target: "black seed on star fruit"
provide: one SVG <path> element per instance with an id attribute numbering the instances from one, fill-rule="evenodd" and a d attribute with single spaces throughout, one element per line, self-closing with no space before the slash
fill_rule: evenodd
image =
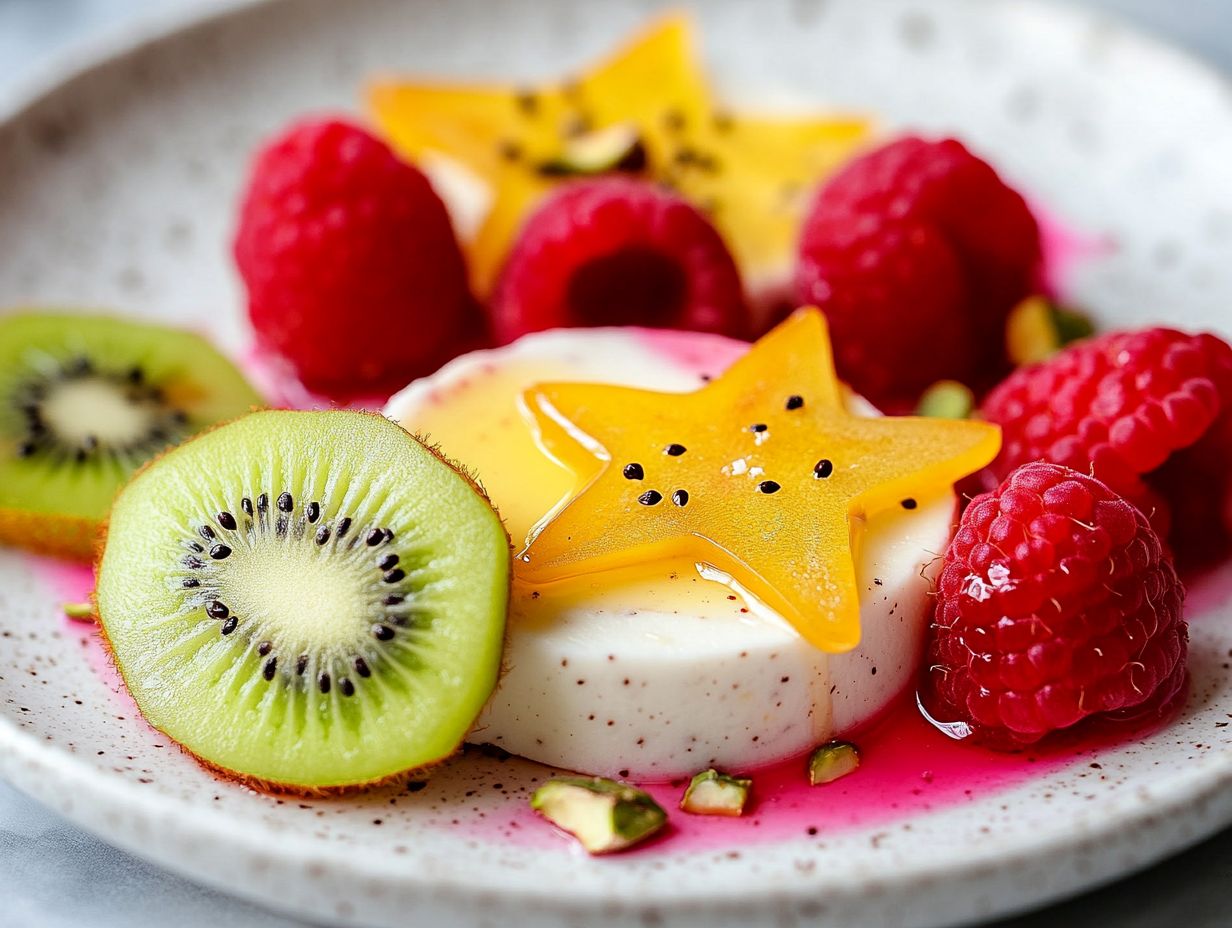
<path id="1" fill-rule="evenodd" d="M 380 544 L 384 539 L 384 534 L 382 530 L 375 527 L 374 529 L 370 530 L 365 539 L 365 543 L 370 547 L 374 547 Z"/>
<path id="2" fill-rule="evenodd" d="M 279 495 L 277 502 L 277 506 L 279 510 L 285 513 L 291 512 L 294 506 L 294 501 L 292 495 L 285 491 Z"/>
<path id="3" fill-rule="evenodd" d="M 399 556 L 395 553 L 389 553 L 382 557 L 378 562 L 378 568 L 382 570 L 390 570 L 399 563 Z"/>
<path id="4" fill-rule="evenodd" d="M 232 553 L 232 549 L 226 545 L 222 544 L 214 544 L 209 551 L 209 556 L 213 559 L 218 560 L 222 560 L 226 558 Z"/>
<path id="5" fill-rule="evenodd" d="M 687 491 L 683 489 L 678 489 L 672 493 L 672 500 L 675 505 L 681 507 L 685 506 L 689 500 L 689 495 Z"/>
<path id="6" fill-rule="evenodd" d="M 308 523 L 314 523 L 320 518 L 320 504 L 314 501 L 309 503 L 305 508 L 305 512 Z"/>
<path id="7" fill-rule="evenodd" d="M 251 499 L 244 497 L 241 501 L 241 508 L 244 513 L 252 517 L 254 511 Z"/>
<path id="8" fill-rule="evenodd" d="M 318 677 L 317 682 L 319 690 L 323 694 L 329 693 L 331 686 L 331 676 L 326 672 L 322 672 Z"/>
<path id="9" fill-rule="evenodd" d="M 816 464 L 813 472 L 815 477 L 821 479 L 828 478 L 833 472 L 833 462 L 829 459 L 821 459 Z"/>
<path id="10" fill-rule="evenodd" d="M 262 674 L 266 681 L 272 681 L 275 675 L 277 667 L 277 656 L 268 658 L 263 667 Z"/>
<path id="11" fill-rule="evenodd" d="M 325 526 L 321 526 L 317 531 L 315 535 L 315 541 L 317 545 L 324 545 L 328 540 L 330 536 L 330 529 Z"/>
<path id="12" fill-rule="evenodd" d="M 193 551 L 199 553 L 203 553 L 204 549 L 202 545 L 194 541 L 188 541 L 187 544 L 188 548 Z"/>
<path id="13" fill-rule="evenodd" d="M 638 497 L 638 502 L 649 507 L 657 504 L 663 499 L 662 494 L 655 490 L 649 490 Z"/>
<path id="14" fill-rule="evenodd" d="M 356 657 L 354 660 L 353 665 L 357 674 L 363 678 L 368 678 L 371 674 L 371 670 L 363 657 Z"/>
<path id="15" fill-rule="evenodd" d="M 761 433 L 767 431 L 768 427 L 765 423 L 757 423 L 749 426 L 748 431 L 755 433 Z"/>
<path id="16" fill-rule="evenodd" d="M 765 494 L 772 494 L 781 489 L 780 485 L 776 482 L 771 480 L 767 480 L 759 483 L 756 488 L 758 492 Z"/>
<path id="17" fill-rule="evenodd" d="M 269 502 L 267 494 L 263 493 L 257 497 L 256 504 L 258 511 L 265 512 L 268 508 Z"/>
<path id="18" fill-rule="evenodd" d="M 906 498 L 901 501 L 902 508 L 906 510 L 913 510 L 917 508 L 918 502 L 913 498 Z"/>
<path id="19" fill-rule="evenodd" d="M 299 656 L 296 662 L 296 674 L 302 676 L 306 671 L 309 661 L 309 656 L 305 654 Z"/>
<path id="20" fill-rule="evenodd" d="M 339 679 L 339 688 L 342 695 L 346 697 L 354 696 L 355 689 L 354 685 L 350 679 L 345 677 Z"/>
<path id="21" fill-rule="evenodd" d="M 221 630 L 222 635 L 229 635 L 236 630 L 238 623 L 237 617 L 232 616 L 223 623 Z"/>
<path id="22" fill-rule="evenodd" d="M 214 540 L 216 536 L 213 530 L 207 525 L 202 525 L 199 529 L 199 534 L 206 540 Z"/>
<path id="23" fill-rule="evenodd" d="M 183 565 L 190 569 L 200 569 L 204 567 L 204 562 L 194 556 L 188 556 L 183 559 Z"/>
<path id="24" fill-rule="evenodd" d="M 631 480 L 640 480 L 644 479 L 644 471 L 641 465 L 637 463 L 629 463 L 623 469 L 622 473 L 625 478 Z"/>
<path id="25" fill-rule="evenodd" d="M 341 538 L 346 535 L 352 523 L 351 518 L 345 517 L 338 522 L 335 532 L 337 538 Z"/>
<path id="26" fill-rule="evenodd" d="M 393 531 L 387 527 L 382 530 L 383 539 L 386 543 L 392 541 L 394 537 Z"/>
<path id="27" fill-rule="evenodd" d="M 383 576 L 383 581 L 390 584 L 399 582 L 405 578 L 405 573 L 401 568 L 396 568 L 386 572 Z"/>
<path id="28" fill-rule="evenodd" d="M 267 640 L 260 643 L 257 648 L 257 652 L 259 656 L 265 656 L 269 654 L 272 649 L 272 642 Z"/>
<path id="29" fill-rule="evenodd" d="M 226 619 L 229 615 L 229 608 L 222 602 L 218 600 L 213 600 L 207 605 L 206 609 L 207 615 L 215 619 Z"/>
<path id="30" fill-rule="evenodd" d="M 185 588 L 195 588 L 200 585 L 200 581 L 195 578 L 186 578 L 182 580 L 182 586 Z"/>
<path id="31" fill-rule="evenodd" d="M 217 514 L 216 519 L 217 523 L 224 529 L 229 530 L 235 530 L 237 527 L 237 523 L 234 517 L 230 512 L 222 511 Z"/>
<path id="32" fill-rule="evenodd" d="M 678 443 L 671 443 L 665 447 L 664 452 L 666 454 L 673 457 L 682 455 L 687 451 L 686 447 Z"/>
<path id="33" fill-rule="evenodd" d="M 785 408 L 789 411 L 798 410 L 804 406 L 804 400 L 802 396 L 798 395 L 791 395 L 786 399 Z"/>
<path id="34" fill-rule="evenodd" d="M 393 628 L 387 625 L 381 624 L 374 624 L 371 629 L 372 634 L 378 641 L 389 641 L 395 636 L 395 632 Z"/>
<path id="35" fill-rule="evenodd" d="M 405 596 L 394 594 L 385 597 L 384 602 L 385 605 L 390 606 L 398 605 L 404 602 Z"/>

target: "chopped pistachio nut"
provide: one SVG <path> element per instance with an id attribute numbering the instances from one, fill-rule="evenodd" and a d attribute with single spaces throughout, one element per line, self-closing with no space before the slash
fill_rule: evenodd
<path id="1" fill-rule="evenodd" d="M 538 166 L 539 173 L 547 176 L 596 175 L 612 172 L 639 173 L 646 169 L 647 161 L 646 149 L 635 124 L 620 123 L 578 135 L 566 141 L 560 154 Z"/>
<path id="2" fill-rule="evenodd" d="M 647 793 L 625 784 L 603 778 L 559 777 L 548 781 L 538 788 L 531 797 L 531 807 L 550 822 L 577 839 L 583 848 L 591 854 L 604 854 L 625 849 L 657 832 L 667 822 L 667 814 Z"/>
<path id="3" fill-rule="evenodd" d="M 952 419 L 965 419 L 969 417 L 974 407 L 974 398 L 971 390 L 963 384 L 952 380 L 941 380 L 929 387 L 920 398 L 916 411 L 917 415 L 933 418 Z"/>
<path id="4" fill-rule="evenodd" d="M 809 773 L 810 785 L 814 786 L 832 782 L 854 771 L 859 765 L 860 759 L 858 750 L 854 744 L 842 741 L 831 741 L 815 749 L 809 760 Z"/>
<path id="5" fill-rule="evenodd" d="M 693 777 L 682 798 L 679 808 L 691 814 L 734 816 L 742 816 L 750 794 L 752 780 L 735 777 L 720 773 L 712 768 L 698 774 Z"/>
<path id="6" fill-rule="evenodd" d="M 63 610 L 64 614 L 67 618 L 77 621 L 88 623 L 96 622 L 94 605 L 89 602 L 82 602 L 80 603 L 63 603 Z"/>
<path id="7" fill-rule="evenodd" d="M 1059 306 L 1042 296 L 1033 296 L 1024 300 L 1013 309 L 1007 321 L 1006 346 L 1010 360 L 1018 366 L 1044 360 L 1069 343 L 1093 334 L 1095 328 L 1087 317 L 1073 310 Z"/>

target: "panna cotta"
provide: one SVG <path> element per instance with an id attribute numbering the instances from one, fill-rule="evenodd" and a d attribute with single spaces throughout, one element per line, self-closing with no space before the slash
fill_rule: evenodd
<path id="1" fill-rule="evenodd" d="M 953 491 L 871 518 L 863 529 L 856 565 L 860 596 L 861 642 L 842 655 L 821 652 L 726 575 L 702 563 L 665 561 L 548 584 L 531 584 L 514 572 L 504 674 L 469 738 L 547 764 L 591 774 L 664 781 L 713 766 L 740 772 L 803 753 L 831 737 L 849 735 L 879 716 L 915 681 L 928 614 L 929 566 L 947 545 L 956 508 Z M 597 382 L 671 392 L 695 391 L 747 350 L 747 344 L 714 335 L 623 328 L 562 330 L 530 335 L 507 347 L 467 354 L 392 398 L 385 414 L 466 465 L 486 489 L 519 550 L 534 525 L 577 489 L 575 476 L 540 450 L 520 396 L 527 387 L 542 381 Z M 854 395 L 848 403 L 856 414 L 878 414 Z"/>

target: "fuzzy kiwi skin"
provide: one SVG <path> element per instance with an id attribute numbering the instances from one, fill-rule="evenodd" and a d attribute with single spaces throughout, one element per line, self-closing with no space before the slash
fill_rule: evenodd
<path id="1" fill-rule="evenodd" d="M 21 510 L 0 508 L 0 544 L 23 548 L 34 553 L 79 562 L 90 562 L 101 547 L 101 525 L 97 521 L 81 517 L 61 514 L 39 513 Z"/>
<path id="2" fill-rule="evenodd" d="M 309 786 L 260 778 L 234 770 L 202 757 L 180 743 L 166 731 L 149 721 L 142 712 L 142 717 L 151 727 L 169 739 L 184 753 L 212 774 L 224 780 L 271 795 L 310 798 L 333 798 L 361 793 L 368 790 L 421 778 L 430 771 L 458 754 L 466 740 L 465 732 L 452 748 L 427 763 L 366 781 L 327 786 Z M 507 556 L 507 575 L 506 604 L 511 593 L 513 546 L 506 526 L 482 485 L 463 465 L 443 454 L 439 445 L 430 443 L 379 413 L 366 410 L 356 410 L 355 414 L 370 416 L 397 426 L 463 480 L 471 489 L 496 514 L 505 536 Z M 90 600 L 99 619 L 96 624 L 101 642 L 108 660 L 131 695 L 131 689 L 121 663 L 117 659 L 106 629 L 95 590 L 91 593 Z M 110 522 L 109 518 L 103 525 L 93 550 L 93 569 L 97 577 L 101 567 Z M 212 425 L 192 435 L 177 447 L 182 447 L 239 419 L 234 419 Z M 174 448 L 169 448 L 139 467 L 129 478 L 130 483 L 154 465 Z M 494 692 L 507 668 L 502 654 L 493 688 Z"/>

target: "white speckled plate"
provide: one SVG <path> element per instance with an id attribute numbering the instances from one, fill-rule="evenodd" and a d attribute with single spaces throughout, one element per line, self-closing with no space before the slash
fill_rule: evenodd
<path id="1" fill-rule="evenodd" d="M 736 848 L 588 860 L 560 845 L 526 847 L 450 821 L 499 814 L 540 771 L 518 762 L 468 755 L 420 792 L 390 791 L 339 801 L 277 801 L 215 780 L 146 728 L 95 665 L 92 646 L 58 616 L 64 582 L 14 551 L 0 551 L 0 773 L 24 790 L 115 843 L 196 879 L 319 920 L 369 924 L 720 925 L 923 925 L 977 918 L 1043 902 L 1144 865 L 1232 822 L 1232 689 L 1225 661 L 1232 644 L 1229 575 L 1198 588 L 1192 600 L 1194 694 L 1180 719 L 1143 742 L 1102 751 L 1095 771 L 1085 761 L 973 801 L 877 825 Z M 103 305 L 203 328 L 237 351 L 245 338 L 227 246 L 232 205 L 247 153 L 257 140 L 303 110 L 355 107 L 358 81 L 373 69 L 535 78 L 587 59 L 640 22 L 651 2 L 284 0 L 232 10 L 56 76 L 44 91 L 0 105 L 0 301 Z M 960 132 L 1056 215 L 1118 246 L 1077 270 L 1068 291 L 1110 322 L 1159 320 L 1232 331 L 1232 171 L 1232 92 L 1221 80 L 1176 53 L 1110 25 L 1061 8 L 985 0 L 940 3 L 844 0 L 711 1 L 700 5 L 706 54 L 727 93 L 745 100 L 780 93 L 876 111 L 890 123 Z"/>

